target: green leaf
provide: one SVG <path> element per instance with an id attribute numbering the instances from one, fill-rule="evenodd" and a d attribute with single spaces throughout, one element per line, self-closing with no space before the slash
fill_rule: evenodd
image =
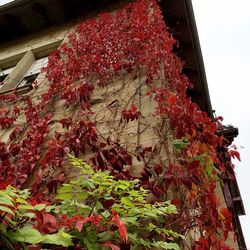
<path id="1" fill-rule="evenodd" d="M 49 235 L 45 235 L 44 238 L 43 243 L 52 244 L 63 246 L 65 247 L 72 246 L 74 245 L 72 241 L 73 236 L 69 235 L 71 234 L 66 233 L 61 230 L 61 231 L 57 232 L 59 233 Z"/>
<path id="2" fill-rule="evenodd" d="M 153 246 L 157 247 L 157 249 L 161 249 L 172 250 L 180 250 L 180 248 L 178 244 L 174 243 L 169 243 L 161 241 L 159 241 L 154 243 L 153 242 Z"/>
<path id="3" fill-rule="evenodd" d="M 100 214 L 105 218 L 107 218 L 112 214 L 107 210 L 105 210 L 105 211 Z"/>
<path id="4" fill-rule="evenodd" d="M 34 210 L 40 211 L 46 208 L 46 204 L 36 204 L 38 205 L 34 206 Z"/>
<path id="5" fill-rule="evenodd" d="M 132 217 L 135 216 L 133 217 L 143 216 L 145 215 L 144 212 L 145 209 L 143 208 L 133 207 L 135 208 L 131 208 L 127 210 L 127 212 L 126 216 Z M 122 213 L 123 209 L 124 208 L 114 208 L 116 207 L 112 208 L 118 212 L 121 211 Z"/>
<path id="6" fill-rule="evenodd" d="M 11 225 L 16 226 L 17 224 L 17 222 L 12 220 L 12 219 L 7 216 L 6 218 L 5 216 L 5 220 L 11 224 Z"/>
<path id="7" fill-rule="evenodd" d="M 1 224 L 0 225 L 0 232 L 1 234 L 5 234 L 7 231 L 7 229 L 5 225 Z"/>
<path id="8" fill-rule="evenodd" d="M 40 232 L 30 226 L 27 226 L 20 229 L 15 232 L 11 232 L 7 234 L 7 235 L 15 241 L 20 242 L 28 243 L 32 244 L 36 244 L 42 242 L 43 238 L 43 237 Z"/>
<path id="9" fill-rule="evenodd" d="M 21 210 L 32 210 L 35 208 L 33 206 L 29 205 L 18 205 L 18 209 Z"/>
<path id="10" fill-rule="evenodd" d="M 135 234 L 128 234 L 128 237 L 129 241 L 133 243 L 134 246 L 135 244 L 136 248 L 131 248 L 134 249 L 138 249 L 138 246 L 142 245 L 143 246 L 147 248 L 147 249 L 151 249 L 152 244 L 149 240 L 145 240 L 140 237 L 140 238 Z"/>
<path id="11" fill-rule="evenodd" d="M 92 242 L 93 243 L 97 242 L 97 233 L 94 231 L 92 231 L 87 234 L 88 241 Z"/>
<path id="12" fill-rule="evenodd" d="M 130 197 L 123 197 L 122 196 L 121 201 L 124 205 L 131 207 L 134 207 L 136 205 L 128 198 Z"/>
<path id="13" fill-rule="evenodd" d="M 133 190 L 132 190 L 128 192 L 130 196 L 132 196 L 136 198 L 140 198 L 142 196 L 142 192 L 139 193 L 139 191 Z"/>
<path id="14" fill-rule="evenodd" d="M 151 223 L 149 223 L 147 228 L 150 232 L 156 229 L 157 227 L 157 226 Z"/>
<path id="15" fill-rule="evenodd" d="M 73 197 L 74 196 L 70 193 L 59 193 L 56 197 L 56 199 L 65 200 L 71 200 Z"/>
<path id="16" fill-rule="evenodd" d="M 16 191 L 18 190 L 13 187 L 9 185 L 5 190 L 4 192 L 8 195 L 12 197 L 16 196 Z"/>
<path id="17" fill-rule="evenodd" d="M 105 193 L 103 196 L 104 199 L 107 200 L 112 200 L 113 198 L 109 193 Z"/>
<path id="18" fill-rule="evenodd" d="M 117 204 L 113 204 L 112 206 L 112 210 L 114 210 L 118 212 L 118 213 L 124 210 L 122 209 L 124 208 L 120 208 L 122 207 Z"/>
<path id="19" fill-rule="evenodd" d="M 106 231 L 104 232 L 103 232 L 99 234 L 98 233 L 98 238 L 99 238 L 101 242 L 105 242 L 110 240 L 114 237 L 113 233 L 108 232 L 110 231 Z"/>
<path id="20" fill-rule="evenodd" d="M 13 199 L 9 196 L 7 194 L 3 195 L 1 193 L 0 200 L 0 204 L 7 205 L 8 206 L 12 206 L 13 207 L 14 206 L 13 201 Z"/>
<path id="21" fill-rule="evenodd" d="M 131 224 L 134 226 L 137 226 L 138 224 L 137 219 L 138 221 L 138 217 L 134 216 L 135 217 L 122 217 L 123 221 L 125 221 L 126 224 L 130 223 Z"/>
<path id="22" fill-rule="evenodd" d="M 180 150 L 188 146 L 188 140 L 185 138 L 184 138 L 180 140 L 177 139 L 172 142 L 172 143 L 174 150 Z"/>
<path id="23" fill-rule="evenodd" d="M 168 236 L 172 236 L 176 238 L 179 238 L 184 239 L 186 238 L 182 235 L 177 233 L 170 229 L 169 230 L 164 228 L 161 228 L 161 232 L 167 235 Z"/>
<path id="24" fill-rule="evenodd" d="M 172 204 L 169 204 L 166 208 L 165 210 L 164 208 L 164 212 L 168 214 L 173 214 L 177 213 L 176 206 Z"/>
<path id="25" fill-rule="evenodd" d="M 21 204 L 25 204 L 25 205 L 29 204 L 26 200 L 20 197 L 19 196 L 16 200 L 16 202 L 17 202 Z"/>
<path id="26" fill-rule="evenodd" d="M 30 218 L 35 218 L 37 216 L 33 213 L 26 213 L 22 215 L 22 216 Z"/>
<path id="27" fill-rule="evenodd" d="M 119 184 L 118 182 L 118 184 L 115 188 L 116 190 L 120 189 L 123 190 L 127 190 L 129 185 L 129 183 L 124 182 L 126 181 L 121 182 L 121 180 Z"/>
<path id="28" fill-rule="evenodd" d="M 101 202 L 97 201 L 96 200 L 95 207 L 95 211 L 98 212 L 101 210 L 103 210 L 103 206 Z"/>
<path id="29" fill-rule="evenodd" d="M 57 207 L 53 205 L 51 206 L 47 206 L 45 209 L 46 212 L 50 212 L 54 210 L 54 209 Z"/>
<path id="30" fill-rule="evenodd" d="M 19 189 L 15 189 L 17 193 L 17 195 L 21 198 L 26 200 L 30 197 L 30 193 L 28 189 L 21 190 Z"/>
<path id="31" fill-rule="evenodd" d="M 209 176 L 212 175 L 214 168 L 213 164 L 209 164 L 207 165 L 206 166 L 206 171 Z"/>
<path id="32" fill-rule="evenodd" d="M 78 198 L 76 199 L 82 200 L 86 200 L 89 196 L 90 194 L 88 192 L 80 191 L 82 192 L 78 192 L 76 196 Z"/>
<path id="33" fill-rule="evenodd" d="M 94 171 L 91 166 L 78 159 L 73 156 L 69 154 L 70 161 L 73 166 L 77 168 L 80 168 L 81 169 L 83 173 L 90 175 L 94 174 Z"/>
<path id="34" fill-rule="evenodd" d="M 88 250 L 99 250 L 99 244 L 90 242 L 87 238 L 84 238 L 84 244 L 86 245 Z"/>
<path id="35" fill-rule="evenodd" d="M 9 213 L 10 214 L 14 216 L 15 215 L 13 211 L 9 208 L 4 206 L 0 206 L 0 211 Z"/>
<path id="36" fill-rule="evenodd" d="M 67 193 L 72 191 L 73 189 L 72 185 L 70 184 L 63 184 L 63 186 L 59 188 L 58 192 L 61 193 Z"/>

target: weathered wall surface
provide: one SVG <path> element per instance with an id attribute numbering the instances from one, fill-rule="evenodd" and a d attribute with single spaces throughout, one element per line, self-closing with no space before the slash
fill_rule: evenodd
<path id="1" fill-rule="evenodd" d="M 109 137 L 114 141 L 116 141 L 134 155 L 132 162 L 132 167 L 128 167 L 133 176 L 139 176 L 142 169 L 142 163 L 137 160 L 135 154 L 142 148 L 152 147 L 151 151 L 154 152 L 154 156 L 149 159 L 149 164 L 160 162 L 167 167 L 172 159 L 173 155 L 171 143 L 171 132 L 169 128 L 168 120 L 164 120 L 155 114 L 156 103 L 152 95 L 149 94 L 150 90 L 150 86 L 146 85 L 143 73 L 135 75 L 120 72 L 122 73 L 114 77 L 106 87 L 100 87 L 96 85 L 91 97 L 91 108 L 88 112 L 84 112 L 77 106 L 71 106 L 67 107 L 65 101 L 55 98 L 51 100 L 51 104 L 45 112 L 49 112 L 53 114 L 50 125 L 50 131 L 47 136 L 48 141 L 52 134 L 63 131 L 62 125 L 59 121 L 64 118 L 71 118 L 77 122 L 83 115 L 88 120 L 94 123 L 98 136 L 105 141 Z M 70 25 L 60 27 L 46 31 L 16 42 L 5 47 L 0 47 L 0 67 L 4 68 L 15 65 L 27 52 L 31 50 L 34 56 L 27 59 L 31 64 L 35 59 L 45 56 L 50 51 L 62 42 L 70 29 Z M 37 79 L 37 87 L 29 92 L 22 95 L 25 96 L 30 96 L 34 103 L 40 103 L 42 94 L 46 92 L 49 87 L 49 83 L 42 72 Z M 10 134 L 16 126 L 26 127 L 26 117 L 21 113 L 13 125 L 9 128 L 0 130 L 0 140 L 8 143 Z M 128 122 L 124 121 L 121 111 L 129 108 L 135 104 L 141 114 L 138 119 Z M 217 192 L 221 199 L 221 206 L 226 207 L 220 185 L 218 185 Z M 88 152 L 81 156 L 85 161 L 91 162 L 92 153 Z M 231 234 L 229 241 L 229 245 L 238 250 L 237 244 L 233 239 Z M 14 72 L 17 76 L 19 71 L 22 75 L 27 69 L 20 66 Z M 155 79 L 155 80 L 160 87 L 162 83 L 159 79 Z M 1 103 L 0 108 L 6 108 L 4 103 Z M 48 146 L 45 143 L 44 147 Z"/>
<path id="2" fill-rule="evenodd" d="M 13 84 L 15 85 L 17 81 L 21 80 L 22 76 L 24 75 L 35 60 L 42 57 L 47 56 L 61 44 L 69 30 L 72 24 L 65 24 L 65 25 L 46 30 L 11 43 L 5 44 L 0 47 L 0 69 L 4 69 L 6 68 L 15 66 L 15 67 L 5 80 L 5 84 Z M 40 101 L 40 96 L 45 92 L 48 87 L 48 83 L 43 73 L 41 73 L 37 78 L 38 84 L 38 88 L 32 90 L 19 96 L 21 98 L 26 96 L 30 96 L 36 102 Z M 15 123 L 11 128 L 5 129 L 0 131 L 0 139 L 7 143 L 9 135 L 13 129 L 17 125 L 25 125 L 25 118 L 23 114 L 21 114 Z M 1 108 L 6 108 L 6 105 L 4 103 L 0 103 Z M 2 86 L 0 91 L 4 92 L 6 86 Z M 8 102 L 8 108 L 12 107 Z"/>

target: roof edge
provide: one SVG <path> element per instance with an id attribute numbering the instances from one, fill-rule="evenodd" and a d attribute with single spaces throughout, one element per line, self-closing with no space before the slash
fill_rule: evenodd
<path id="1" fill-rule="evenodd" d="M 196 24 L 195 17 L 191 0 L 183 0 L 183 3 L 185 7 L 186 16 L 189 29 L 190 30 L 193 47 L 197 61 L 198 65 L 199 73 L 201 81 L 203 91 L 206 105 L 207 112 L 209 116 L 209 117 L 214 118 L 213 115 L 213 111 L 210 98 L 209 90 L 207 82 L 206 73 L 203 59 L 202 52 L 199 39 L 198 32 Z"/>

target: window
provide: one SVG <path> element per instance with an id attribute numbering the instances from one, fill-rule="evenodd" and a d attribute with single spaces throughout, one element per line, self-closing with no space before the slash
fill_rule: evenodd
<path id="1" fill-rule="evenodd" d="M 17 88 L 28 86 L 32 87 L 32 83 L 34 82 L 38 75 L 39 74 L 33 74 L 35 75 L 25 76 L 22 80 L 18 85 Z"/>
<path id="2" fill-rule="evenodd" d="M 44 57 L 37 60 L 32 64 L 30 68 L 23 77 L 17 86 L 17 88 L 27 86 L 31 86 L 32 88 L 32 84 L 35 80 L 41 71 L 42 68 L 46 65 L 48 61 L 48 57 Z"/>
<path id="3" fill-rule="evenodd" d="M 32 51 L 27 51 L 21 59 L 17 64 L 16 66 L 1 71 L 0 76 L 0 94 L 3 93 L 8 93 L 16 89 L 17 93 L 21 93 L 26 92 L 32 89 L 32 84 L 37 77 L 41 70 L 47 63 L 49 58 L 45 57 L 36 60 L 35 56 Z"/>
<path id="4" fill-rule="evenodd" d="M 15 67 L 13 67 L 5 69 L 0 72 L 0 85 L 3 85 L 5 79 L 8 75 L 13 69 Z"/>
<path id="5" fill-rule="evenodd" d="M 0 60 L 0 93 L 9 93 L 15 90 L 19 93 L 24 93 L 32 89 L 32 84 L 48 61 L 47 55 L 52 51 L 58 47 L 62 41 L 61 37 L 60 39 L 52 40 L 45 43 L 40 43 L 32 45 L 32 50 L 24 51 L 19 54 L 18 50 L 16 55 L 12 55 L 8 58 L 7 53 L 6 56 Z M 27 50 L 31 47 L 26 47 Z M 4 69 L 1 72 L 1 67 Z M 13 67 L 11 66 L 16 65 Z"/>

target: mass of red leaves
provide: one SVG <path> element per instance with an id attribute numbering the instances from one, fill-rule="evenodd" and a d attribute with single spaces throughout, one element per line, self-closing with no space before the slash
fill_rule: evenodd
<path id="1" fill-rule="evenodd" d="M 49 87 L 37 102 L 28 97 L 21 97 L 14 94 L 1 96 L 0 129 L 15 127 L 11 132 L 8 142 L 0 142 L 0 175 L 1 189 L 10 184 L 19 188 L 30 187 L 34 198 L 42 201 L 45 196 L 49 197 L 66 178 L 65 162 L 68 152 L 77 156 L 91 152 L 92 165 L 98 169 L 108 169 L 118 178 L 128 179 L 133 178 L 126 167 L 132 165 L 132 158 L 135 157 L 145 165 L 140 177 L 142 185 L 151 190 L 157 199 L 166 198 L 167 190 L 172 190 L 174 196 L 173 203 L 177 204 L 178 214 L 168 222 L 186 236 L 191 229 L 198 228 L 200 233 L 199 238 L 193 249 L 228 249 L 225 245 L 228 232 L 232 230 L 231 217 L 227 209 L 219 210 L 219 201 L 215 193 L 221 163 L 217 156 L 217 148 L 222 146 L 222 139 L 216 135 L 218 126 L 187 97 L 186 90 L 192 86 L 186 76 L 182 74 L 182 64 L 178 57 L 172 52 L 175 41 L 168 31 L 156 0 L 138 0 L 112 13 L 102 13 L 96 18 L 91 18 L 77 26 L 74 32 L 69 34 L 66 42 L 50 55 L 48 64 L 44 71 L 49 82 Z M 132 153 L 117 142 L 100 136 L 91 117 L 91 97 L 94 90 L 100 88 L 106 88 L 115 76 L 124 71 L 131 75 L 138 70 L 145 73 L 145 85 L 150 89 L 150 93 L 157 105 L 154 116 L 162 121 L 162 127 L 169 125 L 173 136 L 177 139 L 187 138 L 188 146 L 177 152 L 172 152 L 172 156 L 168 163 L 161 161 L 151 164 L 149 160 L 155 153 L 154 148 L 142 148 Z M 59 100 L 63 104 L 63 108 L 68 110 L 79 106 L 80 111 L 76 118 L 70 115 L 60 120 L 62 130 L 51 130 L 55 109 L 52 105 Z M 55 232 L 59 225 L 50 214 L 38 213 L 37 228 L 42 232 Z M 137 106 L 133 105 L 121 111 L 122 122 L 128 123 L 140 119 L 142 113 Z M 122 239 L 127 240 L 126 228 L 115 212 L 112 218 L 118 228 Z M 20 127 L 15 124 L 20 113 L 25 117 L 26 124 Z M 75 225 L 79 232 L 87 219 L 81 218 Z M 239 159 L 238 151 L 232 150 L 228 154 Z M 119 248 L 106 241 L 106 246 L 115 250 Z M 155 83 L 157 78 L 161 78 L 164 74 L 161 85 Z M 167 145 L 167 140 L 161 140 L 162 145 Z M 207 169 L 208 165 L 216 166 L 218 171 L 214 167 Z"/>

